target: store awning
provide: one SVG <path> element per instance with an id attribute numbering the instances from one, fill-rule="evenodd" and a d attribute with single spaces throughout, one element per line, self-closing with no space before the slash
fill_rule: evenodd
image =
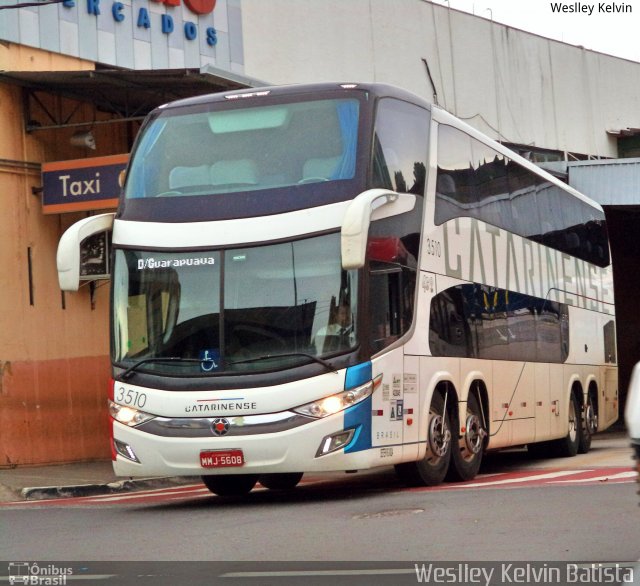
<path id="1" fill-rule="evenodd" d="M 127 70 L 99 68 L 87 71 L 0 71 L 0 83 L 9 83 L 23 86 L 32 97 L 39 92 L 53 93 L 71 99 L 94 104 L 98 110 L 113 114 L 124 120 L 128 120 L 143 117 L 156 107 L 170 101 L 191 96 L 259 86 L 269 84 L 216 68 L 209 65 L 199 69 L 139 70 Z M 65 120 L 51 120 L 51 125 L 45 124 L 48 128 L 71 126 L 75 124 L 65 124 Z M 36 130 L 41 125 L 27 130 Z"/>

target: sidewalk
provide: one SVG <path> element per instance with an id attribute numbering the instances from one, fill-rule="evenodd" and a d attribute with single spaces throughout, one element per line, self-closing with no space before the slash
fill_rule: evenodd
<path id="1" fill-rule="evenodd" d="M 39 500 L 43 499 L 86 496 L 123 492 L 146 488 L 160 488 L 182 484 L 200 482 L 200 477 L 175 477 L 130 479 L 114 476 L 111 461 L 98 461 L 67 464 L 0 469 L 0 502 L 23 500 Z"/>

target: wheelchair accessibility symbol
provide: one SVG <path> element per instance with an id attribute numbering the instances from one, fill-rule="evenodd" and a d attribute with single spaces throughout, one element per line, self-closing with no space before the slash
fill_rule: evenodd
<path id="1" fill-rule="evenodd" d="M 218 349 L 206 349 L 200 351 L 199 357 L 201 361 L 200 366 L 202 372 L 210 372 L 218 370 L 220 363 L 220 353 Z"/>

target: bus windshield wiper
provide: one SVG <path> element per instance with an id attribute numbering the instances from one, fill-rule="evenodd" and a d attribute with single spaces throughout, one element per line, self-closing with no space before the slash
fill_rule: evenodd
<path id="1" fill-rule="evenodd" d="M 300 352 L 290 352 L 292 353 L 274 354 L 268 354 L 242 360 L 230 362 L 228 364 L 234 365 L 254 362 L 277 358 L 300 356 L 307 358 L 312 361 L 322 365 L 330 371 L 335 373 L 339 372 L 328 361 L 308 353 Z"/>
<path id="2" fill-rule="evenodd" d="M 207 362 L 207 359 L 193 358 L 186 358 L 174 356 L 168 357 L 152 357 L 141 359 L 129 367 L 120 374 L 120 378 L 125 381 L 131 377 L 139 367 L 149 363 L 163 363 L 168 362 L 191 363 L 198 363 Z M 274 354 L 269 354 L 238 361 L 228 362 L 233 365 L 254 362 L 276 358 L 301 356 L 322 365 L 328 370 L 337 373 L 338 371 L 327 361 L 311 354 L 300 352 L 292 352 L 294 353 Z"/>
<path id="3" fill-rule="evenodd" d="M 131 377 L 139 367 L 147 363 L 170 362 L 202 363 L 203 359 L 189 358 L 185 358 L 173 356 L 171 357 L 152 357 L 141 359 L 125 370 L 120 374 L 120 378 L 125 381 Z"/>

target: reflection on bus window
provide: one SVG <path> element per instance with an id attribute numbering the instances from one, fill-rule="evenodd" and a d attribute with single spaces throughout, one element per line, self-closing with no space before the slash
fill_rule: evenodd
<path id="1" fill-rule="evenodd" d="M 374 140 L 373 171 L 372 187 L 380 187 L 403 193 L 413 193 L 417 195 L 424 195 L 428 138 L 428 116 L 425 110 L 417 106 L 394 99 L 387 98 L 380 101 L 377 113 Z"/>
<path id="2" fill-rule="evenodd" d="M 608 266 L 610 260 L 604 214 L 596 208 L 566 192 L 554 183 L 541 177 L 458 129 L 440 124 L 438 132 L 438 172 L 436 182 L 435 224 L 440 224 L 458 217 L 471 217 L 501 228 L 602 267 Z"/>
<path id="3" fill-rule="evenodd" d="M 113 314 L 113 354 L 115 362 L 126 367 L 140 360 L 147 360 L 142 369 L 162 374 L 187 375 L 261 371 L 309 363 L 308 355 L 318 356 L 352 351 L 358 344 L 358 280 L 356 271 L 344 271 L 340 265 L 340 234 L 330 234 L 296 241 L 219 251 L 175 252 L 117 250 L 115 255 Z M 339 332 L 327 329 L 337 317 L 340 305 L 348 307 L 349 328 Z"/>
<path id="4" fill-rule="evenodd" d="M 568 307 L 564 304 L 490 286 L 475 284 L 465 284 L 446 289 L 432 299 L 430 311 L 430 349 L 434 356 L 451 356 L 552 363 L 562 363 L 567 359 L 569 351 L 569 321 Z"/>
<path id="5" fill-rule="evenodd" d="M 416 197 L 415 208 L 409 212 L 370 223 L 367 251 L 369 263 L 370 335 L 370 349 L 376 352 L 390 345 L 410 330 L 413 321 L 416 287 L 416 273 L 418 262 L 423 204 L 423 197 Z"/>
<path id="6" fill-rule="evenodd" d="M 359 117 L 359 102 L 354 99 L 326 99 L 248 108 L 214 111 L 201 107 L 183 108 L 176 111 L 168 108 L 144 130 L 128 173 L 125 195 L 127 199 L 205 195 L 251 191 L 304 184 L 351 179 L 355 176 Z"/>

